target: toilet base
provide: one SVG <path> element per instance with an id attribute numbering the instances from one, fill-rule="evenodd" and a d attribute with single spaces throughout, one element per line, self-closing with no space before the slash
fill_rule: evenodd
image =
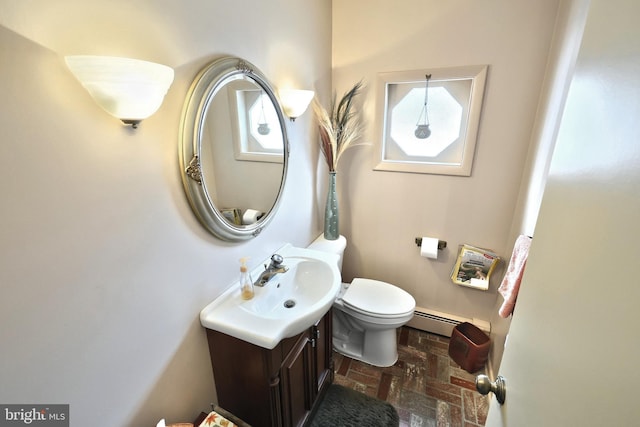
<path id="1" fill-rule="evenodd" d="M 396 329 L 387 329 L 383 330 L 370 330 L 365 333 L 353 331 L 346 337 L 333 336 L 333 347 L 335 351 L 343 355 L 368 364 L 379 367 L 388 367 L 394 365 L 398 358 Z"/>

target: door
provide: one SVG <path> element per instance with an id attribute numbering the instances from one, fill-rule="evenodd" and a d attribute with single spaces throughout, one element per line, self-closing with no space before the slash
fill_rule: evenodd
<path id="1" fill-rule="evenodd" d="M 501 407 L 493 397 L 486 426 L 624 426 L 640 424 L 640 408 L 636 400 L 640 379 L 640 215 L 640 26 L 636 23 L 640 13 L 640 3 L 636 0 L 593 0 L 590 5 L 583 40 L 560 129 L 528 262 L 506 344 L 500 372 L 506 381 L 506 402 Z"/>

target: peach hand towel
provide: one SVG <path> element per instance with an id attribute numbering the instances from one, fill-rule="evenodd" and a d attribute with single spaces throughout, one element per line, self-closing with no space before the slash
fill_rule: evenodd
<path id="1" fill-rule="evenodd" d="M 513 313 L 526 263 L 528 256 L 530 245 L 532 240 L 531 237 L 522 235 L 517 238 L 507 271 L 498 290 L 505 300 L 499 310 L 499 316 L 506 318 Z"/>

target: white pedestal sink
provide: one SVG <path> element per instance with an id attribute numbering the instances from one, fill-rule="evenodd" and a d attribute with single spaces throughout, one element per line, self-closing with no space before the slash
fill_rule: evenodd
<path id="1" fill-rule="evenodd" d="M 287 272 L 278 274 L 263 287 L 256 287 L 254 299 L 244 301 L 240 295 L 239 282 L 234 283 L 230 288 L 203 309 L 200 314 L 201 324 L 206 328 L 217 331 L 271 350 L 284 338 L 295 336 L 313 325 L 329 310 L 335 299 L 341 284 L 341 276 L 337 265 L 338 255 L 313 250 L 294 247 L 288 244 L 276 252 L 284 258 L 283 264 L 288 268 Z M 264 269 L 261 264 L 250 273 L 254 281 Z"/>

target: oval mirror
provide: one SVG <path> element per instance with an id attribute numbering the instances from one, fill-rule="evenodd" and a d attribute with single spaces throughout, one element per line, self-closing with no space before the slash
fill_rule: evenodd
<path id="1" fill-rule="evenodd" d="M 229 241 L 245 240 L 257 236 L 272 219 L 278 207 L 287 172 L 289 149 L 283 112 L 273 89 L 262 73 L 249 62 L 235 57 L 226 57 L 208 64 L 195 78 L 185 102 L 182 116 L 180 140 L 180 164 L 183 182 L 188 199 L 195 214 L 205 228 L 219 238 Z"/>

